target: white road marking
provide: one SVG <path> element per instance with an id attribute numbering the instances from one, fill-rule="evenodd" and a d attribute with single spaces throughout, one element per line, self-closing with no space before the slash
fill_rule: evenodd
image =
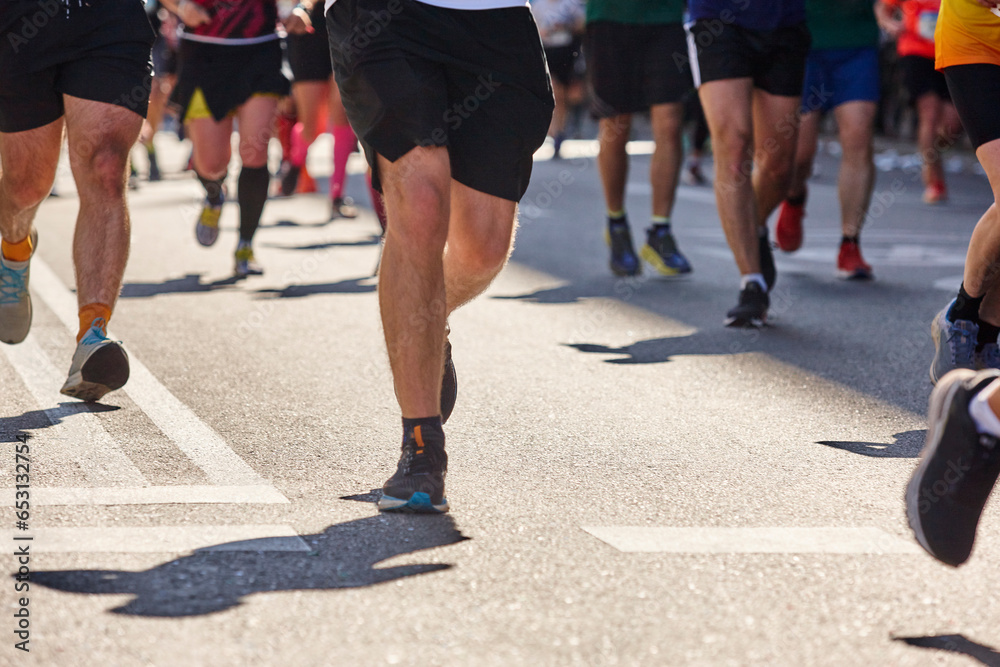
<path id="1" fill-rule="evenodd" d="M 112 486 L 146 486 L 147 480 L 104 428 L 98 417 L 83 404 L 58 393 L 66 377 L 65 373 L 57 369 L 31 335 L 18 345 L 1 345 L 3 352 L 22 379 L 25 385 L 40 406 L 56 406 L 42 410 L 53 426 L 47 437 L 60 442 L 62 451 L 77 464 L 89 483 Z"/>
<path id="2" fill-rule="evenodd" d="M 138 358 L 130 354 L 130 382 L 122 389 L 165 435 L 199 467 L 214 484 L 226 486 L 268 486 L 267 482 L 230 448 L 222 438 L 159 382 Z M 70 332 L 76 332 L 78 324 L 76 320 L 77 304 L 73 295 L 39 256 L 32 260 L 31 286 L 33 293 L 45 301 Z M 98 456 L 95 461 L 117 474 L 121 469 Z M 135 486 L 147 486 L 143 483 L 128 482 Z"/>
<path id="3" fill-rule="evenodd" d="M 608 527 L 583 527 L 583 530 L 620 551 L 631 553 L 743 554 L 920 554 L 921 550 L 914 541 L 904 540 L 873 527 L 764 527 L 748 528 L 726 527 L 642 527 L 612 526 Z"/>
<path id="4" fill-rule="evenodd" d="M 291 502 L 271 485 L 245 486 L 178 486 L 78 488 L 41 487 L 32 489 L 31 496 L 32 504 L 38 506 L 128 505 L 151 504 L 244 504 L 248 503 L 263 504 L 286 504 Z"/>
<path id="5" fill-rule="evenodd" d="M 219 551 L 286 551 L 307 552 L 312 550 L 289 525 L 231 525 L 225 526 L 96 527 L 76 527 L 38 528 L 29 533 L 5 531 L 5 544 L 30 545 L 30 551 L 38 553 L 184 553 L 196 550 Z M 32 541 L 12 541 L 13 537 L 23 537 L 31 535 Z"/>
<path id="6" fill-rule="evenodd" d="M 933 287 L 937 289 L 949 292 L 957 292 L 957 288 L 961 285 L 964 279 L 964 275 L 957 275 L 953 276 L 950 276 L 939 279 L 933 282 Z"/>

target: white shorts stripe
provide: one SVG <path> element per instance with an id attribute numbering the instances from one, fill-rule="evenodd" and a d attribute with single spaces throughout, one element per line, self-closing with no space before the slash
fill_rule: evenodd
<path id="1" fill-rule="evenodd" d="M 697 45 L 694 36 L 692 32 L 693 22 L 689 22 L 684 24 L 688 49 L 688 54 L 694 86 L 696 89 L 700 87 L 701 83 L 700 67 L 698 62 Z"/>

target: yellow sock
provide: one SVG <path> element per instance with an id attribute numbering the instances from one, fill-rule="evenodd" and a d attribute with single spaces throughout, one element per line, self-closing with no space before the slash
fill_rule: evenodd
<path id="1" fill-rule="evenodd" d="M 111 317 L 112 309 L 109 305 L 102 303 L 89 303 L 80 308 L 79 315 L 80 328 L 77 338 L 78 343 L 89 330 L 94 320 L 98 318 L 103 318 L 104 322 L 102 330 L 106 335 L 107 328 L 107 324 Z"/>
<path id="2" fill-rule="evenodd" d="M 0 244 L 3 257 L 12 261 L 22 262 L 30 259 L 32 254 L 33 248 L 30 235 L 18 243 L 10 243 L 4 239 Z"/>

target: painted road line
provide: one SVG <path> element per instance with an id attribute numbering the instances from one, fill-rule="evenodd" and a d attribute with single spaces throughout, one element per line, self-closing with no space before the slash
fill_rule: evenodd
<path id="1" fill-rule="evenodd" d="M 736 554 L 918 554 L 922 552 L 915 542 L 899 538 L 873 527 L 763 527 L 749 528 L 727 527 L 646 527 L 611 526 L 607 527 L 583 527 L 583 530 L 620 551 L 635 553 Z"/>
<path id="2" fill-rule="evenodd" d="M 139 359 L 130 354 L 130 378 L 128 384 L 122 389 L 165 435 L 201 469 L 212 483 L 219 485 L 248 486 L 268 485 L 221 437 L 158 381 Z M 39 256 L 32 261 L 32 290 L 53 310 L 69 331 L 76 332 L 78 324 L 76 320 L 77 306 L 75 298 Z"/>
<path id="3" fill-rule="evenodd" d="M 131 505 L 160 504 L 286 504 L 291 502 L 271 485 L 243 486 L 177 486 L 78 488 L 41 487 L 32 489 L 31 497 L 32 503 L 37 506 Z"/>
<path id="4" fill-rule="evenodd" d="M 307 552 L 312 550 L 289 525 L 233 525 L 227 526 L 103 527 L 77 527 L 37 528 L 32 531 L 31 551 L 39 553 L 184 553 L 197 550 L 224 551 L 284 551 Z M 5 530 L 5 544 L 12 544 L 11 537 L 26 535 Z"/>
<path id="5" fill-rule="evenodd" d="M 96 414 L 92 413 L 86 405 L 57 393 L 65 380 L 65 373 L 58 370 L 31 335 L 19 345 L 1 345 L 4 354 L 19 375 L 39 406 L 58 406 L 42 410 L 54 429 L 47 436 L 62 442 L 61 449 L 76 463 L 90 483 L 109 486 L 146 486 L 148 482 L 139 470 L 104 428 Z"/>

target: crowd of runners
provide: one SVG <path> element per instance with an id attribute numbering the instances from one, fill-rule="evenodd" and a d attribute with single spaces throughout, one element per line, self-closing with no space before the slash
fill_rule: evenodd
<path id="1" fill-rule="evenodd" d="M 306 166 L 310 145 L 326 129 L 333 135 L 330 219 L 357 217 L 358 206 L 343 195 L 348 159 L 359 148 L 367 160 L 372 206 L 385 234 L 377 295 L 402 426 L 401 457 L 377 504 L 381 510 L 445 512 L 447 458 L 443 426 L 457 401 L 457 380 L 449 339 L 448 315 L 486 289 L 508 260 L 515 233 L 517 204 L 528 188 L 534 155 L 549 135 L 558 157 L 573 113 L 585 95 L 579 75 L 580 53 L 585 54 L 590 108 L 598 123 L 598 165 L 605 200 L 611 272 L 624 278 L 640 274 L 644 262 L 663 275 L 690 273 L 693 267 L 679 249 L 671 216 L 679 180 L 705 183 L 699 156 L 710 136 L 718 215 L 740 275 L 737 304 L 726 315 L 727 326 L 756 327 L 765 323 L 776 275 L 768 220 L 776 213 L 774 245 L 790 253 L 801 247 L 809 181 L 823 115 L 832 112 L 843 151 L 838 181 L 842 235 L 836 269 L 844 278 L 870 280 L 874 272 L 861 256 L 860 237 L 874 183 L 873 137 L 881 85 L 878 52 L 880 39 L 896 39 L 902 76 L 917 114 L 926 204 L 937 204 L 948 197 L 940 155 L 965 130 L 998 198 L 1000 187 L 1000 0 L 588 0 L 359 0 L 289 3 L 270 0 L 115 0 L 10 0 L 0 5 L 0 341 L 14 345 L 27 337 L 32 320 L 29 265 L 40 239 L 32 220 L 51 189 L 64 142 L 81 201 L 73 246 L 80 328 L 63 394 L 92 402 L 125 385 L 130 371 L 125 347 L 106 336 L 128 257 L 130 220 L 125 196 L 133 147 L 138 139 L 149 155 L 149 181 L 160 178 L 154 137 L 166 112 L 174 113 L 192 148 L 190 166 L 205 192 L 202 211 L 191 223 L 201 246 L 216 244 L 222 207 L 233 198 L 239 207 L 239 238 L 233 254 L 236 277 L 262 274 L 252 246 L 269 194 L 288 196 L 317 187 Z M 933 320 L 934 355 L 927 447 L 907 491 L 906 511 L 920 544 L 941 561 L 958 566 L 970 555 L 980 513 L 1000 471 L 1000 289 L 994 268 L 1000 260 L 1000 217 L 994 204 L 975 226 L 958 295 Z M 636 254 L 626 211 L 627 146 L 636 114 L 648 114 L 655 148 L 650 161 L 652 206 L 643 244 Z M 227 189 L 233 131 L 239 133 L 235 198 Z M 277 175 L 268 168 L 268 147 L 276 135 L 282 144 L 283 162 Z M 686 164 L 682 131 L 688 115 L 699 125 Z M 452 111 L 474 95 L 477 109 L 458 118 Z M 28 23 L 39 28 L 28 38 L 21 34 Z"/>

